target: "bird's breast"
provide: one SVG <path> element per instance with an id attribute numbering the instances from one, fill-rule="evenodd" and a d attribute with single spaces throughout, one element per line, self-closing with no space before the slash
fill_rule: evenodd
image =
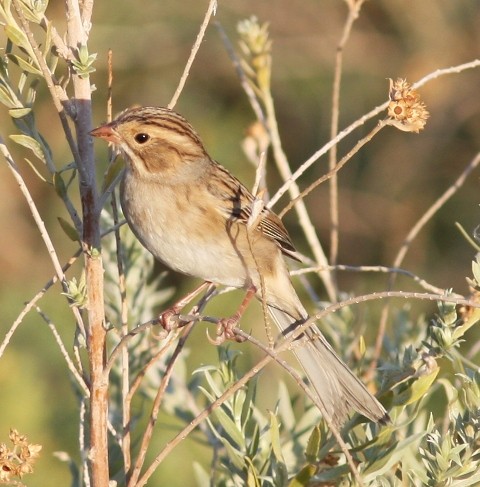
<path id="1" fill-rule="evenodd" d="M 247 284 L 247 273 L 238 252 L 232 245 L 232 241 L 228 236 L 220 214 L 211 207 L 209 201 L 195 197 L 195 187 L 171 186 L 146 182 L 138 179 L 126 173 L 121 185 L 121 201 L 124 214 L 130 227 L 143 246 L 159 260 L 172 269 L 179 272 L 221 284 L 240 288 Z"/>

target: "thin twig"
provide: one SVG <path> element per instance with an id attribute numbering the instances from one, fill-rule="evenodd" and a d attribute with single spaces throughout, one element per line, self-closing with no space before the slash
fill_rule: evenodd
<path id="1" fill-rule="evenodd" d="M 0 346 L 0 356 L 1 358 L 12 337 L 18 327 L 22 322 L 24 318 L 36 304 L 57 281 L 58 283 L 58 278 L 55 274 L 33 298 L 24 305 L 24 307 L 15 320 L 5 336 Z M 69 269 L 81 254 L 80 248 L 61 269 L 65 273 Z M 83 328 L 83 332 L 85 335 L 85 331 Z"/>
<path id="2" fill-rule="evenodd" d="M 167 353 L 175 340 L 176 340 L 178 333 L 170 333 L 165 340 L 165 342 L 160 350 L 157 351 L 142 368 L 135 378 L 132 382 L 128 395 L 125 402 L 128 405 L 130 405 L 132 400 L 142 381 L 145 376 L 150 368 L 157 363 L 160 358 Z"/>
<path id="3" fill-rule="evenodd" d="M 4 157 L 10 170 L 14 177 L 25 199 L 49 254 L 56 274 L 63 287 L 64 292 L 68 292 L 68 286 L 66 278 L 57 254 L 55 248 L 35 203 L 20 173 L 17 165 L 13 159 L 0 134 L 0 151 Z M 78 325 L 81 329 L 85 329 L 84 323 L 78 308 L 74 307 L 72 309 Z"/>
<path id="4" fill-rule="evenodd" d="M 183 348 L 188 337 L 193 329 L 194 322 L 190 322 L 184 329 L 181 337 L 167 365 L 155 398 L 153 404 L 149 420 L 144 432 L 139 449 L 139 453 L 134 466 L 131 477 L 128 481 L 127 487 L 135 487 L 143 485 L 142 480 L 138 481 L 141 471 L 145 461 L 147 451 L 152 437 L 153 431 L 157 421 L 159 410 L 165 391 L 169 383 L 176 362 Z"/>
<path id="5" fill-rule="evenodd" d="M 271 199 L 268 205 L 271 208 L 285 193 L 293 182 L 297 180 L 300 176 L 322 156 L 328 152 L 333 146 L 337 144 L 355 130 L 369 120 L 376 116 L 387 108 L 389 101 L 386 101 L 361 117 L 349 126 L 339 133 L 335 139 L 331 140 L 316 152 L 309 158 L 288 178 Z M 428 82 L 441 76 L 461 72 L 468 69 L 472 69 L 480 66 L 480 60 L 474 60 L 474 61 L 453 67 L 441 69 L 427 75 L 411 86 L 416 89 L 424 85 Z"/>
<path id="6" fill-rule="evenodd" d="M 87 433 L 86 422 L 87 415 L 86 398 L 82 398 L 80 403 L 79 414 L 79 448 L 81 460 L 83 479 L 83 484 L 87 487 L 91 487 L 91 482 L 90 475 L 88 467 L 88 448 L 86 444 Z"/>
<path id="7" fill-rule="evenodd" d="M 216 14 L 217 4 L 217 0 L 210 0 L 205 16 L 187 62 L 185 66 L 184 71 L 180 79 L 179 83 L 175 92 L 169 104 L 168 103 L 168 108 L 173 109 L 176 104 L 185 84 L 190 72 L 191 67 L 197 54 L 204 37 L 207 28 L 210 20 L 211 16 Z"/>
<path id="8" fill-rule="evenodd" d="M 347 2 L 348 8 L 348 15 L 343 30 L 341 38 L 336 51 L 334 74 L 334 79 L 332 89 L 332 109 L 330 133 L 330 139 L 334 139 L 338 133 L 340 105 L 340 89 L 341 85 L 344 49 L 349 39 L 353 25 L 358 16 L 364 0 L 360 0 L 356 2 Z M 339 244 L 339 217 L 338 194 L 338 180 L 336 172 L 329 181 L 329 198 L 330 202 L 329 209 L 331 225 L 330 232 L 330 262 L 333 266 L 337 263 Z M 332 171 L 337 164 L 337 145 L 333 145 L 329 153 L 329 170 Z M 332 272 L 332 280 L 336 287 L 336 281 L 335 274 Z"/>
<path id="9" fill-rule="evenodd" d="M 49 28 L 52 41 L 56 49 L 58 56 L 65 60 L 68 63 L 72 60 L 72 55 L 65 43 L 63 39 L 60 35 L 57 30 L 52 24 L 50 20 L 44 15 L 41 22 L 42 27 L 44 27 L 47 31 Z"/>
<path id="10" fill-rule="evenodd" d="M 273 100 L 270 91 L 264 93 L 264 101 L 269 132 L 274 156 L 280 175 L 284 181 L 289 180 L 292 176 L 292 174 L 288 160 L 283 150 L 274 108 Z M 312 222 L 309 214 L 303 201 L 299 200 L 295 208 L 299 218 L 299 223 L 306 237 L 308 243 L 318 264 L 322 266 L 328 265 L 328 262 L 314 226 Z M 329 298 L 332 302 L 336 300 L 336 293 L 329 271 L 322 271 L 319 274 Z M 291 198 L 294 199 L 298 197 L 300 193 L 299 187 L 295 181 L 292 181 L 288 188 Z M 271 207 L 271 200 L 268 206 Z"/>
<path id="11" fill-rule="evenodd" d="M 439 288 L 433 285 L 411 272 L 405 269 L 383 266 L 355 266 L 338 264 L 334 266 L 328 266 L 332 270 L 352 272 L 366 272 L 389 273 L 405 275 L 410 278 L 425 290 L 433 293 L 442 294 L 448 291 L 445 289 Z M 290 276 L 296 276 L 306 274 L 312 272 L 318 272 L 319 268 L 317 267 L 308 267 L 290 271 Z M 461 295 L 453 293 L 451 294 L 457 297 L 461 297 Z"/>
<path id="12" fill-rule="evenodd" d="M 274 349 L 267 347 L 261 342 L 249 334 L 238 328 L 234 330 L 235 335 L 239 337 L 243 340 L 247 340 L 273 359 L 277 363 L 287 371 L 289 375 L 293 378 L 298 385 L 311 400 L 320 410 L 325 421 L 332 432 L 340 447 L 344 454 L 348 464 L 359 486 L 363 485 L 360 475 L 346 444 L 343 439 L 338 429 L 332 421 L 322 403 L 312 391 L 305 383 L 299 373 L 284 360 L 279 355 Z"/>
<path id="13" fill-rule="evenodd" d="M 124 467 L 125 475 L 129 471 L 131 463 L 130 448 L 130 408 L 126 400 L 129 394 L 130 386 L 129 352 L 128 347 L 123 347 L 122 352 L 122 382 L 121 386 L 122 404 L 122 450 L 124 462 Z M 128 334 L 128 307 L 125 275 L 123 261 L 123 251 L 119 228 L 115 229 L 116 257 L 118 273 L 118 289 L 120 294 L 121 308 L 120 312 L 121 326 L 121 335 L 122 337 Z M 113 222 L 117 227 L 119 218 L 118 211 L 118 205 L 115 192 L 112 192 L 112 199 L 111 203 L 112 209 Z"/>
<path id="14" fill-rule="evenodd" d="M 401 246 L 394 260 L 393 267 L 397 268 L 401 266 L 404 258 L 409 249 L 411 244 L 418 234 L 423 228 L 440 209 L 462 186 L 469 175 L 480 163 L 480 153 L 478 153 L 474 159 L 469 163 L 456 180 L 430 207 L 415 224 L 408 233 Z M 382 350 L 384 335 L 385 335 L 389 311 L 388 302 L 382 310 L 374 351 L 373 358 L 367 376 L 371 374 L 376 367 Z M 395 282 L 395 275 L 391 275 L 389 280 L 388 289 L 392 289 Z"/>
<path id="15" fill-rule="evenodd" d="M 35 305 L 35 308 L 38 313 L 47 324 L 52 332 L 62 355 L 64 358 L 68 368 L 79 385 L 83 392 L 85 397 L 90 397 L 90 392 L 86 383 L 83 378 L 79 373 L 68 353 L 55 325 L 49 317 L 43 312 L 39 306 Z"/>
<path id="16" fill-rule="evenodd" d="M 136 487 L 143 487 L 159 465 L 174 449 L 180 443 L 203 421 L 216 409 L 219 407 L 250 380 L 254 377 L 267 365 L 273 360 L 272 355 L 266 355 L 242 377 L 229 387 L 225 392 L 209 405 L 176 435 L 173 439 L 168 442 L 155 458 L 142 477 L 140 478 Z M 425 300 L 452 302 L 458 304 L 465 304 L 480 308 L 480 304 L 470 300 L 434 294 L 422 293 L 410 293 L 391 291 L 386 291 L 356 297 L 333 304 L 318 313 L 296 329 L 275 348 L 276 354 L 280 353 L 290 347 L 292 342 L 317 320 L 321 320 L 328 314 L 337 312 L 344 307 L 355 305 L 369 301 L 390 298 L 418 299 Z"/>
<path id="17" fill-rule="evenodd" d="M 402 263 L 405 256 L 412 242 L 423 228 L 439 210 L 462 186 L 470 174 L 480 163 L 480 152 L 469 163 L 455 181 L 430 207 L 415 224 L 408 233 L 401 246 L 394 260 L 393 265 L 395 267 L 399 267 Z"/>
<path id="18" fill-rule="evenodd" d="M 417 89 L 423 86 L 429 82 L 442 76 L 450 74 L 455 74 L 460 73 L 466 70 L 475 68 L 480 67 L 480 59 L 477 59 L 466 63 L 451 67 L 438 69 L 428 74 L 412 85 L 412 89 Z"/>
<path id="19" fill-rule="evenodd" d="M 342 167 L 367 143 L 383 128 L 388 124 L 385 121 L 381 120 L 366 136 L 359 140 L 351 150 L 327 173 L 311 184 L 296 197 L 291 200 L 287 206 L 280 211 L 278 215 L 281 218 L 300 200 L 304 198 L 317 187 L 324 182 L 335 176 Z"/>
<path id="20" fill-rule="evenodd" d="M 65 91 L 56 81 L 53 76 L 30 29 L 29 24 L 24 15 L 19 0 L 13 0 L 13 4 L 36 59 L 51 95 L 52 100 L 60 118 L 61 123 L 71 151 L 79 171 L 82 171 L 81 158 L 74 138 L 69 125 L 66 110 L 68 110 L 68 115 L 72 115 L 71 110 L 71 103 Z"/>

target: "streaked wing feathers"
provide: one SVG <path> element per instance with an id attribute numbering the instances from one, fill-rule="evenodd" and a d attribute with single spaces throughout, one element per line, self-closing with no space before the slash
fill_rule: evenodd
<path id="1" fill-rule="evenodd" d="M 222 174 L 221 185 L 215 184 L 208 185 L 209 191 L 220 199 L 226 203 L 218 209 L 227 220 L 235 220 L 246 225 L 252 212 L 252 205 L 254 201 L 254 197 L 247 188 L 221 165 L 216 163 L 211 176 L 214 178 Z M 260 214 L 257 229 L 262 232 L 265 236 L 275 241 L 283 253 L 296 260 L 300 260 L 295 255 L 296 250 L 283 224 L 276 214 L 265 207 Z"/>

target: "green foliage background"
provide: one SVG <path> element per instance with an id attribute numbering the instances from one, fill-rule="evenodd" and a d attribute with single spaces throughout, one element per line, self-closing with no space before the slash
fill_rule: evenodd
<path id="1" fill-rule="evenodd" d="M 361 151 L 340 174 L 340 263 L 354 265 L 390 265 L 408 230 L 457 176 L 480 149 L 480 73 L 478 69 L 434 80 L 420 91 L 432 116 L 419 136 L 388 129 Z M 340 117 L 340 129 L 387 99 L 387 78 L 405 77 L 412 82 L 435 70 L 472 60 L 479 55 L 480 9 L 478 2 L 463 0 L 371 0 L 365 4 L 345 51 Z M 253 14 L 263 21 L 269 21 L 273 48 L 273 90 L 283 144 L 294 168 L 328 140 L 334 58 L 346 12 L 345 3 L 335 0 L 220 1 L 216 18 L 234 40 L 236 22 Z M 94 98 L 95 122 L 99 123 L 106 118 L 106 49 L 113 49 L 114 83 L 114 112 L 135 104 L 166 105 L 174 92 L 208 2 L 194 1 L 96 1 L 89 50 L 99 54 L 93 79 L 97 88 Z M 0 442 L 4 441 L 11 426 L 28 435 L 32 442 L 44 444 L 35 475 L 26 481 L 29 486 L 69 485 L 68 467 L 52 456 L 52 451 L 76 451 L 78 417 L 66 370 L 48 328 L 33 312 L 24 321 L 0 363 Z M 239 147 L 247 126 L 254 118 L 215 27 L 210 26 L 177 108 L 198 130 L 211 154 L 249 185 L 253 179 L 253 170 Z M 48 256 L 16 185 L 2 162 L 0 166 L 0 274 L 0 336 L 7 330 L 26 300 L 30 299 L 52 275 Z M 454 226 L 457 220 L 469 233 L 479 224 L 478 171 L 442 210 L 415 241 L 403 266 L 438 286 L 467 293 L 466 276 L 471 274 L 472 249 Z M 76 246 L 66 239 L 56 220 L 65 214 L 58 198 L 25 167 L 24 174 L 48 227 L 60 243 L 59 254 L 66 260 Z M 37 122 L 61 166 L 70 161 L 61 127 L 45 91 L 36 103 Z M 175 479 L 175 485 L 192 485 L 192 459 L 206 460 L 208 453 L 197 444 L 189 443 L 175 451 L 163 469 L 162 478 Z M 329 220 L 327 188 L 321 185 L 306 201 L 316 226 L 328 251 Z M 386 276 L 340 274 L 340 289 L 359 293 L 386 288 Z M 41 305 L 58 326 L 69 344 L 72 322 L 65 303 L 51 295 Z M 216 358 L 215 348 L 208 346 L 202 329 L 194 337 L 201 350 L 192 350 L 187 361 L 191 369 Z M 327 171 L 324 158 L 300 181 L 304 186 Z M 287 227 L 299 249 L 306 248 L 296 230 L 295 216 L 291 212 L 286 218 Z M 166 285 L 176 287 L 178 293 L 193 286 L 192 281 L 168 275 Z M 63 22 L 63 2 L 50 2 L 49 17 Z M 0 130 L 5 136 L 13 127 L 3 107 L 0 113 Z M 357 132 L 339 145 L 340 157 L 361 137 Z M 413 317 L 435 310 L 433 305 L 414 305 Z M 99 174 L 104 172 L 105 147 L 98 148 Z M 371 337 L 376 336 L 376 310 L 370 310 Z M 271 187 L 276 188 L 280 181 L 272 166 L 269 175 Z M 400 289 L 414 289 L 408 280 L 400 279 Z M 472 329 L 468 340 L 478 340 L 479 333 Z M 19 163 L 23 153 L 12 149 Z M 265 399 L 266 407 L 273 407 L 274 401 Z M 278 371 L 270 368 L 267 374 L 280 375 Z"/>

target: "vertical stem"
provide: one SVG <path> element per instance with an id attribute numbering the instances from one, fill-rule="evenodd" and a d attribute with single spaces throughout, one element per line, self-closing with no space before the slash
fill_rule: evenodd
<path id="1" fill-rule="evenodd" d="M 335 64 L 334 79 L 332 93 L 332 112 L 330 137 L 332 141 L 338 136 L 340 96 L 340 89 L 342 76 L 343 58 L 343 50 L 349 38 L 354 21 L 358 18 L 359 12 L 364 0 L 348 1 L 349 13 L 344 28 L 340 42 L 337 48 Z M 339 216 L 338 193 L 338 180 L 336 172 L 329 181 L 330 197 L 330 219 L 331 223 L 330 240 L 330 263 L 333 267 L 337 264 L 339 244 Z M 329 170 L 332 171 L 337 164 L 337 144 L 332 146 L 329 155 Z M 332 280 L 336 288 L 337 288 L 335 271 L 332 271 Z M 337 294 L 339 289 L 336 289 Z"/>
<path id="2" fill-rule="evenodd" d="M 282 148 L 280 140 L 273 101 L 269 91 L 264 97 L 265 110 L 272 143 L 272 148 L 276 163 L 283 180 L 285 181 L 292 177 L 292 173 L 287 158 Z M 328 269 L 328 262 L 303 200 L 299 200 L 295 208 L 299 217 L 300 223 L 304 231 L 309 244 L 315 257 L 316 262 L 325 269 Z M 326 270 L 321 270 L 319 274 L 322 280 L 328 295 L 330 301 L 335 302 L 336 298 L 335 288 L 332 281 L 330 271 Z M 296 182 L 292 182 L 289 188 L 290 195 L 293 200 L 301 193 Z"/>
<path id="3" fill-rule="evenodd" d="M 106 487 L 109 482 L 107 421 L 108 409 L 108 376 L 105 372 L 106 332 L 104 325 L 103 266 L 100 251 L 100 211 L 96 186 L 95 162 L 92 141 L 89 133 L 92 127 L 91 92 L 90 80 L 72 73 L 74 93 L 74 120 L 81 166 L 83 170 L 79 171 L 79 180 L 83 219 L 83 233 L 82 246 L 84 251 L 88 304 L 88 330 L 87 343 L 90 371 L 90 450 L 89 455 L 92 487 Z M 82 17 L 78 0 L 66 0 L 67 29 L 67 44 L 74 57 L 79 48 L 87 45 L 89 22 L 93 1 L 88 2 L 88 8 L 84 8 Z"/>

